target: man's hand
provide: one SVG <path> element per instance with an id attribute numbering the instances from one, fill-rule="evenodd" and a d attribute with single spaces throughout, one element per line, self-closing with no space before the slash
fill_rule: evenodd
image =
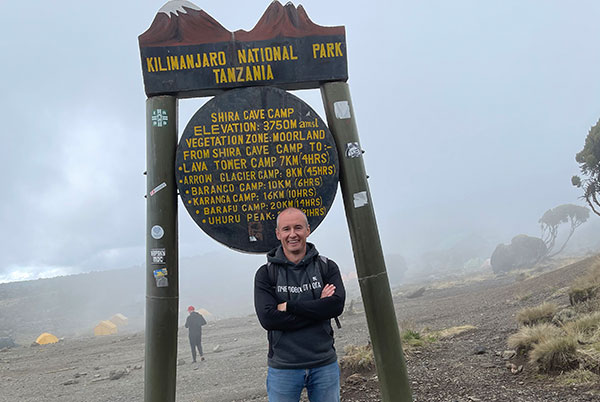
<path id="1" fill-rule="evenodd" d="M 321 298 L 329 297 L 333 295 L 335 291 L 336 287 L 335 286 L 331 284 L 328 284 L 323 288 L 320 299 Z"/>
<path id="2" fill-rule="evenodd" d="M 287 303 L 288 302 L 283 302 L 285 303 L 281 303 L 277 305 L 277 309 L 278 311 L 282 311 L 284 312 L 286 311 Z"/>

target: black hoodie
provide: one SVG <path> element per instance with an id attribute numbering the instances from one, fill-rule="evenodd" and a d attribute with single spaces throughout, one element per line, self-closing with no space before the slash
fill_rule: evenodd
<path id="1" fill-rule="evenodd" d="M 319 255 L 313 244 L 307 242 L 307 254 L 297 265 L 291 262 L 285 257 L 281 245 L 267 254 L 267 261 L 276 268 L 277 276 L 276 284 L 272 283 L 269 273 L 268 264 L 261 266 L 256 273 L 254 295 L 256 313 L 261 324 L 268 332 L 269 349 L 268 356 L 268 366 L 275 368 L 292 369 L 318 367 L 335 362 L 337 358 L 334 346 L 333 331 L 330 320 L 342 313 L 345 300 L 345 291 L 338 266 L 331 260 L 327 260 L 328 268 L 323 270 L 325 278 L 321 278 Z M 320 299 L 322 288 L 327 284 L 333 284 L 336 288 L 334 295 Z M 277 305 L 287 301 L 286 312 L 277 311 Z"/>

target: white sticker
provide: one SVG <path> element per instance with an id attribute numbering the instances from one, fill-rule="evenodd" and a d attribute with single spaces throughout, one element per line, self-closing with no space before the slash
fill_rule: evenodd
<path id="1" fill-rule="evenodd" d="M 150 192 L 150 196 L 152 196 L 158 192 L 159 191 L 166 187 L 168 185 L 164 182 L 162 183 L 156 187 Z"/>
<path id="2" fill-rule="evenodd" d="M 150 250 L 151 262 L 151 264 L 165 264 L 166 262 L 166 249 L 164 248 L 156 248 Z"/>
<path id="3" fill-rule="evenodd" d="M 348 101 L 339 101 L 334 103 L 334 107 L 335 115 L 338 119 L 347 119 L 351 118 L 350 108 L 349 105 Z"/>
<path id="4" fill-rule="evenodd" d="M 155 239 L 157 240 L 162 238 L 164 235 L 164 231 L 162 227 L 158 225 L 156 225 L 151 228 L 151 236 Z"/>
<path id="5" fill-rule="evenodd" d="M 367 192 L 365 191 L 353 194 L 354 207 L 357 208 L 361 207 L 368 204 L 368 201 Z"/>
<path id="6" fill-rule="evenodd" d="M 351 158 L 357 158 L 362 156 L 362 152 L 361 150 L 358 142 L 350 142 L 352 143 L 347 143 L 346 148 L 346 152 L 345 150 L 346 157 Z"/>
<path id="7" fill-rule="evenodd" d="M 151 116 L 152 124 L 153 126 L 158 127 L 166 127 L 168 123 L 168 119 L 169 120 L 167 111 L 162 109 L 155 109 L 152 113 L 152 118 Z"/>

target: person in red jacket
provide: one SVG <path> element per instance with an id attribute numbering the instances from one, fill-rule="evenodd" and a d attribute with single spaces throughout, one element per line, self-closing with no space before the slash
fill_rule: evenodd
<path id="1" fill-rule="evenodd" d="M 299 401 L 302 390 L 306 387 L 309 400 L 317 402 L 338 402 L 340 398 L 340 373 L 334 343 L 333 331 L 330 321 L 342 313 L 345 300 L 345 291 L 338 266 L 334 262 L 319 255 L 314 245 L 306 242 L 310 229 L 306 215 L 295 207 L 281 211 L 277 218 L 276 236 L 282 244 L 267 254 L 267 263 L 258 269 L 255 276 L 254 300 L 256 313 L 260 323 L 267 331 L 269 347 L 268 356 L 267 389 L 269 402 Z"/>
<path id="2" fill-rule="evenodd" d="M 204 362 L 203 352 L 201 343 L 202 333 L 202 326 L 206 324 L 206 320 L 204 318 L 200 313 L 196 312 L 194 306 L 188 306 L 188 312 L 189 314 L 186 320 L 185 327 L 188 328 L 189 332 L 188 334 L 191 348 L 193 363 L 197 362 L 196 361 L 196 348 L 200 356 L 200 360 Z"/>

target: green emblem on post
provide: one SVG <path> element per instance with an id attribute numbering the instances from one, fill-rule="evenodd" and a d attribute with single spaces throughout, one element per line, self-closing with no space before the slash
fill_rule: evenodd
<path id="1" fill-rule="evenodd" d="M 168 122 L 168 115 L 166 110 L 158 109 L 157 109 L 152 112 L 152 118 L 151 116 L 153 126 L 162 127 L 163 127 L 167 126 Z"/>

